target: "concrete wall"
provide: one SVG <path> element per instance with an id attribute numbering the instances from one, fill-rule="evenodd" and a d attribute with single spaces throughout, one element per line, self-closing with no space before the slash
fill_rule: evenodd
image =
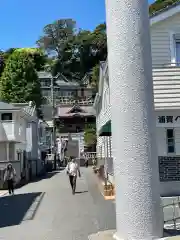
<path id="1" fill-rule="evenodd" d="M 6 143 L 2 142 L 0 144 L 0 161 L 6 161 L 7 159 L 7 148 Z"/>
<path id="2" fill-rule="evenodd" d="M 97 114 L 96 119 L 97 131 L 99 131 L 102 126 L 109 120 L 111 119 L 110 104 L 110 91 L 108 83 L 108 79 L 105 78 L 107 77 L 102 76 L 103 85 L 103 89 L 101 97 L 100 102 L 97 107 Z"/>
<path id="3" fill-rule="evenodd" d="M 160 190 L 161 196 L 180 196 L 180 181 L 171 181 L 167 182 L 160 182 Z"/>

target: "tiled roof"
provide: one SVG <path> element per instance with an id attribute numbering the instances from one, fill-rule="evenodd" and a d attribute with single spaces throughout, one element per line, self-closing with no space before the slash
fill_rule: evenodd
<path id="1" fill-rule="evenodd" d="M 18 111 L 23 110 L 23 111 L 31 116 L 35 116 L 34 115 L 36 109 L 35 106 L 30 106 L 29 103 L 8 103 L 0 101 L 0 110 L 16 110 Z"/>
<path id="2" fill-rule="evenodd" d="M 57 80 L 55 82 L 56 85 L 61 86 L 79 86 L 79 84 L 75 81 L 69 81 L 64 75 L 60 74 L 57 78 Z M 50 79 L 52 78 L 52 74 L 48 72 L 42 71 L 37 73 L 39 74 L 38 75 L 39 79 Z"/>
<path id="3" fill-rule="evenodd" d="M 12 105 L 16 108 L 21 109 L 26 113 L 30 115 L 30 116 L 34 116 L 35 114 L 36 108 L 37 107 L 32 105 L 31 107 L 30 103 L 13 103 Z"/>
<path id="4" fill-rule="evenodd" d="M 13 105 L 13 104 L 0 101 L 0 110 L 18 110 L 21 108 Z"/>
<path id="5" fill-rule="evenodd" d="M 78 86 L 80 85 L 76 82 L 74 82 L 70 81 L 66 82 L 62 80 L 59 80 L 59 78 L 56 82 L 57 85 L 60 86 Z"/>
<path id="6" fill-rule="evenodd" d="M 82 110 L 82 112 L 74 113 L 70 113 L 70 112 L 74 106 L 73 107 L 69 107 L 61 106 L 62 107 L 58 107 L 57 112 L 57 117 L 71 117 L 77 114 L 81 116 L 95 116 L 95 111 L 93 107 L 94 106 L 80 106 L 80 107 Z"/>

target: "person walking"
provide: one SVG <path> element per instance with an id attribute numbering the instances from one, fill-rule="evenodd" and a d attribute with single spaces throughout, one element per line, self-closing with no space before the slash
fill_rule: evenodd
<path id="1" fill-rule="evenodd" d="M 85 166 L 87 169 L 89 164 L 88 163 L 88 158 L 86 158 L 85 161 Z"/>
<path id="2" fill-rule="evenodd" d="M 79 175 L 80 178 L 81 176 L 79 165 L 76 160 L 75 158 L 71 157 L 71 161 L 67 164 L 66 170 L 68 175 L 69 175 L 69 179 L 72 190 L 72 194 L 74 195 L 75 194 L 76 186 L 77 175 Z"/>
<path id="3" fill-rule="evenodd" d="M 16 175 L 16 172 L 11 163 L 10 162 L 7 166 L 6 170 L 5 171 L 4 178 L 4 182 L 7 182 L 9 194 L 12 195 L 10 194 L 14 195 L 14 183 Z"/>

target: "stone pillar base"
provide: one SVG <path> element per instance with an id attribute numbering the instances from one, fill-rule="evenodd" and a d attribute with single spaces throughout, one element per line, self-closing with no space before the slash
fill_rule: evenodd
<path id="1" fill-rule="evenodd" d="M 90 235 L 88 238 L 90 240 L 112 240 L 116 239 L 114 237 L 116 231 L 114 230 L 107 230 L 105 231 L 99 232 L 95 234 Z"/>
<path id="2" fill-rule="evenodd" d="M 93 234 L 88 237 L 89 240 L 123 240 L 119 238 L 118 238 L 116 234 L 116 230 L 107 230 L 103 231 Z M 180 237 L 178 236 L 166 236 L 163 238 L 159 238 L 162 240 L 180 240 Z"/>

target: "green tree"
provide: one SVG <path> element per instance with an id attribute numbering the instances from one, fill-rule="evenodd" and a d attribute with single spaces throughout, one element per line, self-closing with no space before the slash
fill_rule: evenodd
<path id="1" fill-rule="evenodd" d="M 45 26 L 43 31 L 44 33 L 42 37 L 37 41 L 38 46 L 43 49 L 47 52 L 49 57 L 52 59 L 54 71 L 53 71 L 55 76 L 58 72 L 64 74 L 68 79 L 73 80 L 80 82 L 86 73 L 89 73 L 95 65 L 102 61 L 106 60 L 107 54 L 106 27 L 105 23 L 101 24 L 96 27 L 94 31 L 82 30 L 83 29 L 78 30 L 76 26 L 76 22 L 71 19 L 61 19 Z"/>
<path id="2" fill-rule="evenodd" d="M 38 46 L 46 51 L 47 51 L 48 54 L 52 56 L 54 55 L 58 57 L 60 59 L 63 57 L 64 49 L 65 48 L 68 41 L 73 38 L 74 35 L 76 31 L 76 23 L 74 20 L 70 19 L 61 19 L 45 26 L 43 30 L 43 34 L 37 42 Z"/>
<path id="3" fill-rule="evenodd" d="M 99 62 L 100 61 L 105 61 L 107 57 L 107 39 L 106 28 L 106 24 L 104 23 L 100 24 L 99 24 L 92 33 L 93 41 L 92 40 L 93 46 L 93 50 L 94 50 L 96 54 L 95 55 Z"/>
<path id="4" fill-rule="evenodd" d="M 37 73 L 44 65 L 45 59 L 43 52 L 38 49 L 16 49 L 8 58 L 4 70 L 0 79 L 0 96 L 3 101 L 10 102 L 24 102 L 33 101 L 36 105 L 38 109 L 41 104 L 41 91 L 40 84 Z"/>
<path id="5" fill-rule="evenodd" d="M 69 67 L 67 71 L 67 64 L 68 66 L 71 61 L 72 55 L 71 49 L 72 51 L 71 44 L 71 43 L 76 33 L 76 23 L 74 20 L 70 19 L 60 19 L 58 20 L 45 26 L 43 30 L 43 34 L 36 43 L 41 49 L 45 50 L 51 60 L 54 74 L 55 76 L 58 72 L 64 74 L 66 77 L 69 73 Z"/>
<path id="6" fill-rule="evenodd" d="M 93 67 L 92 71 L 91 80 L 91 85 L 96 91 L 97 92 L 98 91 L 99 79 L 99 75 L 100 67 L 98 63 L 97 65 Z"/>
<path id="7" fill-rule="evenodd" d="M 0 51 L 0 78 L 1 76 L 5 66 L 5 61 L 4 52 L 2 51 Z"/>
<path id="8" fill-rule="evenodd" d="M 106 24 L 104 23 L 97 26 L 94 31 L 90 32 L 91 31 L 80 31 L 77 35 L 75 44 L 77 49 L 76 51 L 79 61 L 79 70 L 80 78 L 81 78 L 87 73 L 91 72 L 94 66 L 95 67 L 101 61 L 105 61 L 107 57 L 107 43 L 106 28 Z"/>
<path id="9" fill-rule="evenodd" d="M 96 143 L 97 138 L 96 135 L 96 128 L 95 124 L 88 124 L 85 128 L 84 135 L 84 139 L 87 146 L 95 145 Z"/>
<path id="10" fill-rule="evenodd" d="M 15 48 L 11 48 L 6 51 L 5 52 L 0 50 L 0 78 L 4 70 L 6 63 L 6 62 L 8 58 L 13 52 L 14 50 L 15 52 Z"/>

